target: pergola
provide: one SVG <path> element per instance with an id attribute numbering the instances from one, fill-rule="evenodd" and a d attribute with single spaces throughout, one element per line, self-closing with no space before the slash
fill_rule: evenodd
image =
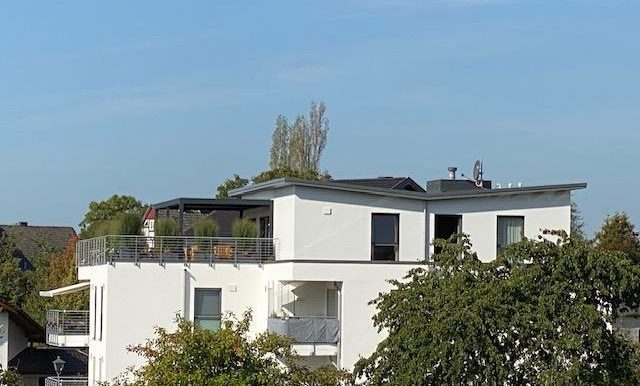
<path id="1" fill-rule="evenodd" d="M 177 198 L 152 205 L 158 215 L 164 212 L 166 217 L 170 217 L 170 213 L 173 209 L 178 211 L 177 220 L 178 228 L 181 234 L 183 233 L 184 213 L 191 211 L 199 211 L 205 215 L 214 211 L 237 211 L 243 218 L 243 212 L 248 209 L 263 207 L 269 207 L 270 217 L 272 214 L 272 200 L 246 199 L 231 198 L 223 199 L 195 198 Z"/>

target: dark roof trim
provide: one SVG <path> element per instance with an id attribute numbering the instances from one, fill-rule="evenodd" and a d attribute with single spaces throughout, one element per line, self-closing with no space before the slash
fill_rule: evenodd
<path id="1" fill-rule="evenodd" d="M 344 179 L 336 179 L 330 181 L 336 183 L 357 185 L 371 187 L 413 191 L 421 192 L 425 192 L 424 188 L 418 184 L 410 177 L 379 177 L 377 178 Z"/>
<path id="2" fill-rule="evenodd" d="M 576 183 L 549 185 L 533 186 L 517 188 L 510 188 L 447 192 L 441 193 L 419 192 L 369 187 L 356 185 L 322 181 L 305 180 L 287 177 L 269 181 L 230 191 L 230 196 L 239 197 L 245 194 L 259 191 L 292 186 L 300 186 L 368 194 L 422 200 L 426 201 L 478 197 L 504 196 L 509 195 L 553 192 L 558 191 L 566 191 L 582 189 L 586 188 L 587 183 Z"/>
<path id="3" fill-rule="evenodd" d="M 213 208 L 211 209 L 220 208 L 226 208 L 230 209 L 239 208 L 247 208 L 263 206 L 267 206 L 271 204 L 271 200 L 246 200 L 244 199 L 240 200 L 236 198 L 220 199 L 198 198 L 178 198 L 151 205 L 155 209 L 178 209 L 182 205 L 185 209 L 192 208 Z"/>
<path id="4" fill-rule="evenodd" d="M 0 300 L 0 312 L 7 312 L 10 318 L 15 322 L 24 330 L 25 334 L 31 342 L 43 342 L 44 334 L 43 328 L 21 309 L 5 301 Z"/>

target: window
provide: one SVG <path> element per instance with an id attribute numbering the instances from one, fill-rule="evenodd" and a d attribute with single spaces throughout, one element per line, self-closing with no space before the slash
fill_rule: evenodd
<path id="1" fill-rule="evenodd" d="M 497 254 L 499 255 L 503 252 L 505 247 L 511 244 L 521 241 L 524 237 L 524 217 L 520 216 L 498 216 L 497 221 Z"/>
<path id="2" fill-rule="evenodd" d="M 326 316 L 332 318 L 337 318 L 338 314 L 338 289 L 327 289 L 326 294 L 327 299 L 326 300 Z"/>
<path id="3" fill-rule="evenodd" d="M 398 259 L 399 241 L 399 215 L 395 214 L 372 214 L 372 237 L 371 260 L 387 261 L 394 261 Z"/>
<path id="4" fill-rule="evenodd" d="M 100 319 L 99 340 L 102 341 L 103 335 L 103 321 L 104 303 L 103 305 L 104 297 L 104 286 L 100 286 Z"/>
<path id="5" fill-rule="evenodd" d="M 220 329 L 221 323 L 221 289 L 195 289 L 194 323 L 205 329 L 216 331 Z"/>
<path id="6" fill-rule="evenodd" d="M 435 215 L 435 224 L 434 235 L 435 239 L 440 239 L 449 240 L 453 236 L 462 233 L 462 216 L 458 215 Z M 437 254 L 441 252 L 441 248 L 437 247 L 434 247 L 434 253 Z"/>
<path id="7" fill-rule="evenodd" d="M 97 311 L 98 313 L 97 300 L 98 297 L 97 292 L 97 286 L 93 286 L 93 298 L 94 302 L 93 307 L 93 332 L 92 337 L 93 335 L 93 340 L 96 340 L 97 326 Z"/>

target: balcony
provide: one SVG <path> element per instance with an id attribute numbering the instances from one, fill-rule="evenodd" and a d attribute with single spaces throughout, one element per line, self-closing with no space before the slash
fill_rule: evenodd
<path id="1" fill-rule="evenodd" d="M 318 281 L 279 281 L 273 283 L 269 288 L 269 315 L 267 328 L 269 332 L 290 337 L 293 342 L 293 348 L 299 356 L 323 356 L 334 357 L 338 355 L 338 349 L 341 328 L 339 314 L 341 298 L 340 291 L 342 283 Z"/>
<path id="2" fill-rule="evenodd" d="M 45 380 L 45 386 L 88 386 L 88 379 L 83 377 L 47 377 Z"/>
<path id="3" fill-rule="evenodd" d="M 76 258 L 78 267 L 111 264 L 118 262 L 154 262 L 162 264 L 170 262 L 204 262 L 212 265 L 218 262 L 231 262 L 235 264 L 244 262 L 253 263 L 261 263 L 274 260 L 277 256 L 278 246 L 278 240 L 271 238 L 198 237 L 188 236 L 113 236 L 100 237 L 78 241 L 76 248 Z"/>
<path id="4" fill-rule="evenodd" d="M 58 347 L 88 347 L 89 343 L 89 311 L 53 310 L 49 310 L 47 313 L 46 338 L 46 344 Z"/>

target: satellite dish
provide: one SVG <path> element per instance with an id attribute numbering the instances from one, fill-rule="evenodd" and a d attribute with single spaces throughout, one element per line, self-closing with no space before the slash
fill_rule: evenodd
<path id="1" fill-rule="evenodd" d="M 473 167 L 473 178 L 477 185 L 478 183 L 482 184 L 482 178 L 483 172 L 482 167 L 482 163 L 480 160 L 476 160 Z"/>

